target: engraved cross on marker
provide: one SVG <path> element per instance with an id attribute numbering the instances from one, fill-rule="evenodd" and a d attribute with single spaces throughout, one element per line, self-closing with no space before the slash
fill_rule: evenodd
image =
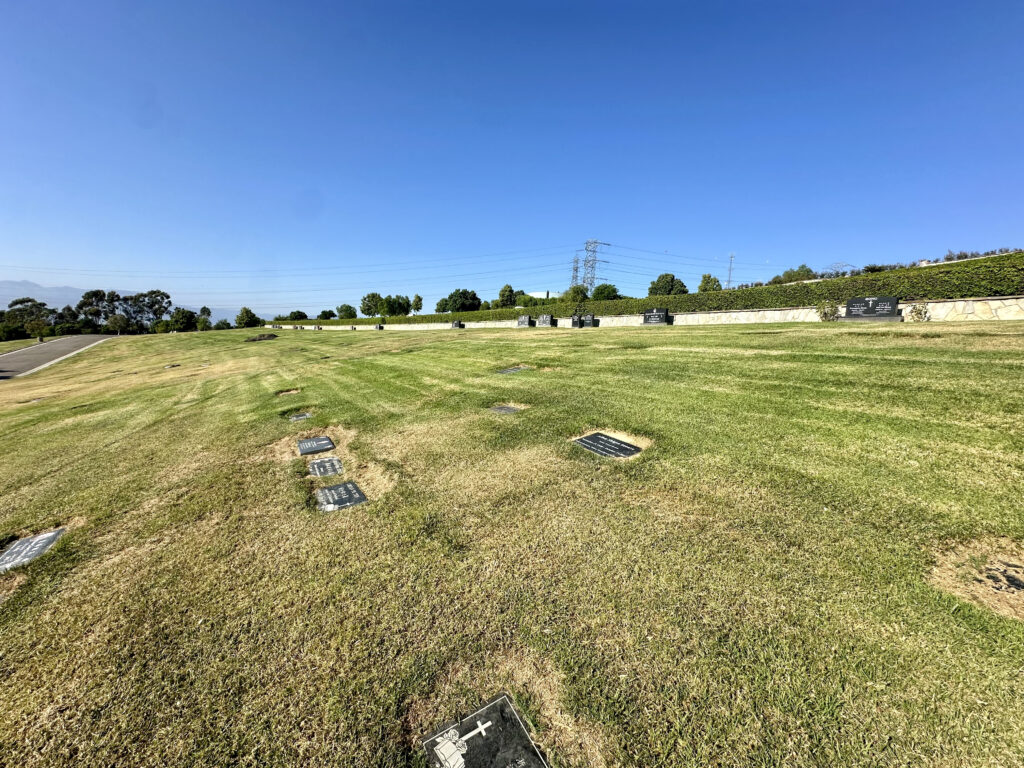
<path id="1" fill-rule="evenodd" d="M 464 768 L 465 762 L 462 756 L 469 750 L 466 741 L 478 734 L 486 736 L 486 729 L 492 726 L 491 720 L 484 724 L 477 720 L 477 727 L 460 739 L 457 729 L 452 729 L 448 731 L 438 740 L 438 744 L 434 747 L 434 751 L 438 758 L 443 768 Z"/>

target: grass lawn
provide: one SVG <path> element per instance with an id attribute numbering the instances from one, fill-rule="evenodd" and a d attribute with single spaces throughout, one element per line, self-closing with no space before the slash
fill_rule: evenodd
<path id="1" fill-rule="evenodd" d="M 1011 766 L 1024 764 L 1024 623 L 938 589 L 929 577 L 937 555 L 955 543 L 1024 539 L 1024 322 L 951 325 L 816 325 L 354 333 L 278 331 L 278 340 L 245 344 L 246 331 L 115 339 L 30 377 L 0 383 L 0 539 L 66 525 L 70 530 L 48 555 L 0 577 L 0 762 L 21 766 L 426 766 L 415 738 L 505 689 L 512 694 L 552 766 Z M 358 482 L 371 503 L 327 515 L 317 512 L 294 439 L 332 434 L 348 480 Z M 591 429 L 608 429 L 651 441 L 632 461 L 600 459 L 567 441 Z M 500 402 L 530 406 L 509 416 L 487 410 Z M 284 418 L 298 409 L 314 413 L 305 423 Z"/>
<path id="2" fill-rule="evenodd" d="M 31 339 L 21 339 L 9 341 L 4 341 L 0 342 L 0 354 L 2 354 L 36 344 L 37 340 L 33 338 Z"/>

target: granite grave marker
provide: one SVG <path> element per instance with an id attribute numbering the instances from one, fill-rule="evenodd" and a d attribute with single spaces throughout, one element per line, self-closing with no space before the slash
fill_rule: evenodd
<path id="1" fill-rule="evenodd" d="M 574 440 L 580 446 L 592 452 L 605 457 L 620 458 L 627 458 L 641 452 L 641 448 L 626 442 L 622 441 L 600 432 L 597 432 Z"/>
<path id="2" fill-rule="evenodd" d="M 587 314 L 582 317 L 583 323 L 583 327 L 596 327 L 599 325 L 599 321 L 597 320 L 593 314 Z"/>
<path id="3" fill-rule="evenodd" d="M 300 455 L 307 455 L 314 454 L 334 449 L 335 445 L 330 437 L 323 436 L 314 438 L 300 439 L 297 443 Z"/>
<path id="4" fill-rule="evenodd" d="M 532 317 L 529 315 L 519 315 L 517 321 L 517 327 L 530 327 L 532 323 Z"/>
<path id="5" fill-rule="evenodd" d="M 524 370 L 528 370 L 526 366 L 517 366 L 500 370 L 496 373 L 503 375 L 517 373 Z"/>
<path id="6" fill-rule="evenodd" d="M 297 422 L 311 418 L 312 414 L 308 412 L 303 412 L 289 416 L 289 421 L 293 422 Z"/>
<path id="7" fill-rule="evenodd" d="M 0 574 L 25 564 L 33 560 L 48 551 L 65 531 L 64 527 L 59 529 L 23 539 L 17 540 L 0 553 Z"/>
<path id="8" fill-rule="evenodd" d="M 538 317 L 537 324 L 540 327 L 551 327 L 555 325 L 553 315 L 549 314 L 543 314 Z"/>
<path id="9" fill-rule="evenodd" d="M 855 297 L 848 300 L 846 306 L 846 313 L 842 320 L 881 320 L 896 321 L 903 319 L 898 309 L 899 301 L 898 297 L 882 296 L 880 297 Z"/>
<path id="10" fill-rule="evenodd" d="M 367 501 L 366 497 L 354 482 L 347 482 L 315 490 L 319 510 L 325 512 L 336 511 L 363 503 Z"/>
<path id="11" fill-rule="evenodd" d="M 343 469 L 341 461 L 335 457 L 324 457 L 312 460 L 309 464 L 310 474 L 317 477 L 334 476 L 342 473 Z"/>
<path id="12" fill-rule="evenodd" d="M 508 695 L 503 693 L 463 719 L 445 726 L 422 741 L 428 764 L 432 768 L 548 768 Z"/>
<path id="13" fill-rule="evenodd" d="M 490 408 L 491 411 L 497 413 L 505 415 L 519 412 L 521 409 L 513 406 L 507 405 L 498 405 Z"/>
<path id="14" fill-rule="evenodd" d="M 644 311 L 643 316 L 643 325 L 668 324 L 669 322 L 669 316 L 667 308 L 652 308 Z"/>

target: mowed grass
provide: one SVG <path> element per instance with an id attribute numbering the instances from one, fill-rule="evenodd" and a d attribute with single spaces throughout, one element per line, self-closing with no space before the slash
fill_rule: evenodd
<path id="1" fill-rule="evenodd" d="M 70 530 L 47 556 L 0 578 L 0 762 L 22 766 L 425 766 L 415 738 L 504 689 L 512 693 L 552 766 L 809 766 L 858 765 L 1012 766 L 1024 764 L 1024 626 L 929 585 L 933 554 L 949 544 L 993 536 L 1024 540 L 1024 322 L 968 325 L 884 326 L 817 325 L 355 333 L 278 331 L 278 340 L 244 344 L 245 331 L 115 339 L 32 376 L 0 384 L 0 536 L 24 535 L 66 524 Z M 292 439 L 327 431 L 336 436 L 348 479 L 360 483 L 371 503 L 327 515 L 317 512 Z M 631 462 L 599 459 L 567 441 L 592 428 L 647 437 L 652 446 Z M 509 401 L 530 407 L 502 417 L 487 407 Z M 286 414 L 311 410 L 314 419 L 292 425 Z M 521 363 L 531 369 L 508 376 L 495 372 Z"/>
<path id="2" fill-rule="evenodd" d="M 22 339 L 7 341 L 0 341 L 0 354 L 11 352 L 26 347 L 34 345 L 38 343 L 36 339 Z"/>

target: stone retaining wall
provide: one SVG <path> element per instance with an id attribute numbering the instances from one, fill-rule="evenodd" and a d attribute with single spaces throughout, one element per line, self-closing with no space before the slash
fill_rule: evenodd
<path id="1" fill-rule="evenodd" d="M 1024 319 L 1024 296 L 926 301 L 931 321 L 959 321 Z M 820 322 L 814 307 L 681 313 L 673 314 L 673 325 L 705 325 L 749 323 Z M 597 316 L 598 327 L 643 326 L 643 315 Z M 451 330 L 451 322 L 441 323 L 397 323 L 384 325 L 384 331 L 410 330 Z M 495 321 L 464 321 L 464 328 L 471 329 L 517 328 L 517 320 Z M 275 325 L 285 329 L 316 330 L 317 324 L 303 325 L 287 322 Z M 352 328 L 348 325 L 324 325 L 321 330 L 346 331 Z M 570 327 L 570 318 L 557 318 L 558 327 Z M 355 325 L 355 330 L 366 331 L 376 330 L 373 325 Z M 900 308 L 905 315 L 909 314 L 912 303 L 901 303 Z M 268 324 L 265 328 L 276 327 Z"/>

